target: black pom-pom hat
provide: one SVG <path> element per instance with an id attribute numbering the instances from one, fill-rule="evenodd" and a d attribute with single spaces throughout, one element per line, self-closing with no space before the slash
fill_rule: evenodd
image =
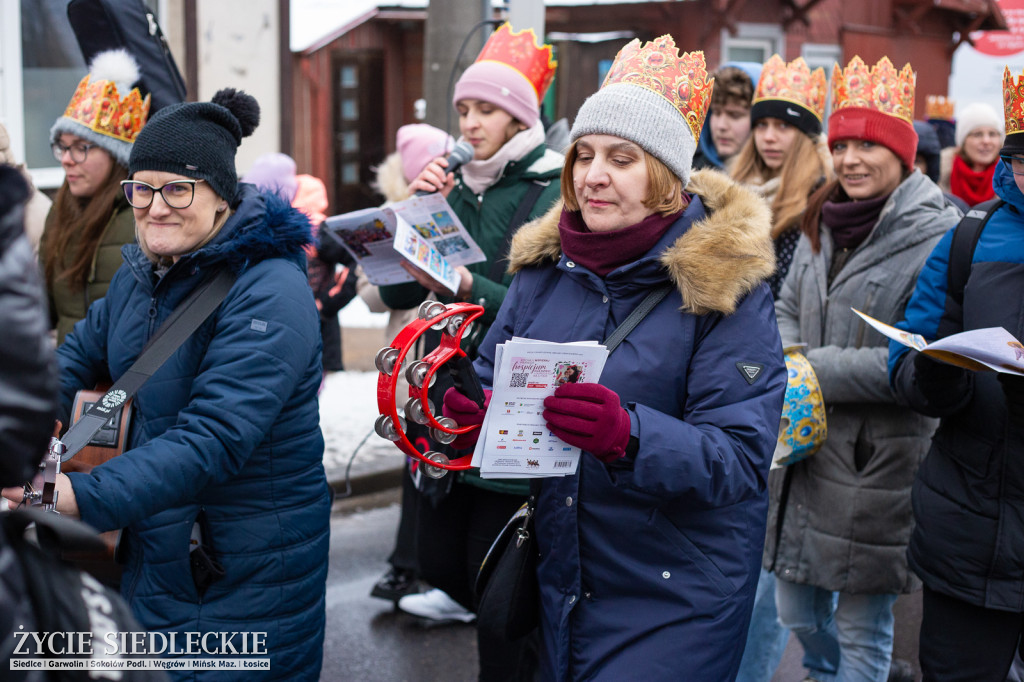
<path id="1" fill-rule="evenodd" d="M 260 109 L 257 101 L 250 94 L 230 88 L 226 88 L 217 92 L 210 102 L 189 102 L 167 106 L 154 115 L 136 138 L 129 160 L 129 172 L 132 177 L 139 171 L 147 170 L 169 172 L 187 177 L 205 180 L 218 195 L 234 206 L 238 182 L 235 164 L 236 151 L 243 138 L 251 135 L 259 123 Z"/>

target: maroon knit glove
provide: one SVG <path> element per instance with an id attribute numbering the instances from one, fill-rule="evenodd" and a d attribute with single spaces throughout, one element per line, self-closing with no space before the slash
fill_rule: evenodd
<path id="1" fill-rule="evenodd" d="M 476 403 L 453 387 L 446 391 L 443 399 L 442 412 L 443 416 L 454 419 L 460 427 L 483 423 L 486 410 L 491 398 L 492 391 L 484 388 L 485 402 L 484 408 L 480 408 Z M 460 435 L 451 443 L 451 447 L 457 450 L 467 449 L 475 446 L 480 434 L 480 428 L 465 434 Z"/>
<path id="2" fill-rule="evenodd" d="M 630 420 L 628 412 L 621 406 L 618 394 L 599 384 L 584 384 L 567 383 L 556 388 L 555 393 L 544 400 L 545 409 L 543 415 L 549 429 L 553 434 L 568 444 L 589 452 L 605 463 L 610 463 L 621 458 L 625 453 L 630 437 Z"/>

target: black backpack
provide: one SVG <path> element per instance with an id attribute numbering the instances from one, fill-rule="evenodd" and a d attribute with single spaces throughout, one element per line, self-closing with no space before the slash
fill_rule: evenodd
<path id="1" fill-rule="evenodd" d="M 186 101 L 186 85 L 155 17 L 142 0 L 69 0 L 67 8 L 67 15 L 86 63 L 90 62 L 97 53 L 118 48 L 128 49 L 138 64 L 141 76 L 139 86 L 143 94 L 151 94 L 151 116 L 166 105 Z"/>
<path id="2" fill-rule="evenodd" d="M 974 253 L 983 230 L 993 214 L 1006 203 L 1001 199 L 995 198 L 973 206 L 956 226 L 952 237 L 947 275 L 947 291 L 944 311 L 938 327 L 938 337 L 941 338 L 962 331 L 964 290 L 970 274 Z"/>
<path id="3" fill-rule="evenodd" d="M 12 547 L 20 565 L 25 591 L 29 596 L 35 621 L 33 628 L 37 633 L 90 633 L 94 656 L 105 652 L 109 642 L 119 643 L 119 633 L 145 632 L 132 615 L 128 606 L 120 596 L 88 574 L 78 570 L 58 558 L 61 548 L 89 550 L 103 544 L 88 526 L 61 516 L 29 507 L 0 513 L 0 541 Z M 117 671 L 122 682 L 165 682 L 168 677 L 160 670 L 131 669 Z M 89 658 L 44 650 L 40 653 L 32 638 L 20 638 L 19 649 L 15 649 L 11 657 L 19 659 L 26 648 L 32 653 L 25 658 Z M 73 682 L 90 680 L 89 671 L 80 669 L 47 670 L 47 680 Z M 34 527 L 36 542 L 30 540 L 26 531 Z M 57 638 L 56 645 L 64 646 L 64 639 Z"/>

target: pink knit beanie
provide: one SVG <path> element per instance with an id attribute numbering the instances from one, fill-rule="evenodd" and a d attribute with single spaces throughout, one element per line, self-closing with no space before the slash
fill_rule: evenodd
<path id="1" fill-rule="evenodd" d="M 453 138 L 442 130 L 427 124 L 409 124 L 399 128 L 396 137 L 397 150 L 401 158 L 404 178 L 407 183 L 411 183 L 432 160 L 447 153 L 454 144 Z"/>
<path id="2" fill-rule="evenodd" d="M 539 103 L 533 86 L 519 71 L 504 63 L 493 61 L 481 61 L 472 64 L 462 75 L 454 88 L 453 107 L 462 99 L 474 99 L 484 101 L 499 107 L 530 128 L 539 120 Z"/>

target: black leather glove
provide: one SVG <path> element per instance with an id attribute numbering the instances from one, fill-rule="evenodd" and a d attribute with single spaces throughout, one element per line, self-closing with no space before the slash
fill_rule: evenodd
<path id="1" fill-rule="evenodd" d="M 1024 377 L 1005 373 L 999 373 L 998 379 L 1002 387 L 1006 399 L 1009 418 L 1017 426 L 1024 426 Z"/>
<path id="2" fill-rule="evenodd" d="M 917 386 L 929 401 L 955 402 L 955 396 L 966 390 L 966 379 L 968 370 L 935 360 L 922 353 L 918 352 L 914 360 L 914 369 Z"/>

